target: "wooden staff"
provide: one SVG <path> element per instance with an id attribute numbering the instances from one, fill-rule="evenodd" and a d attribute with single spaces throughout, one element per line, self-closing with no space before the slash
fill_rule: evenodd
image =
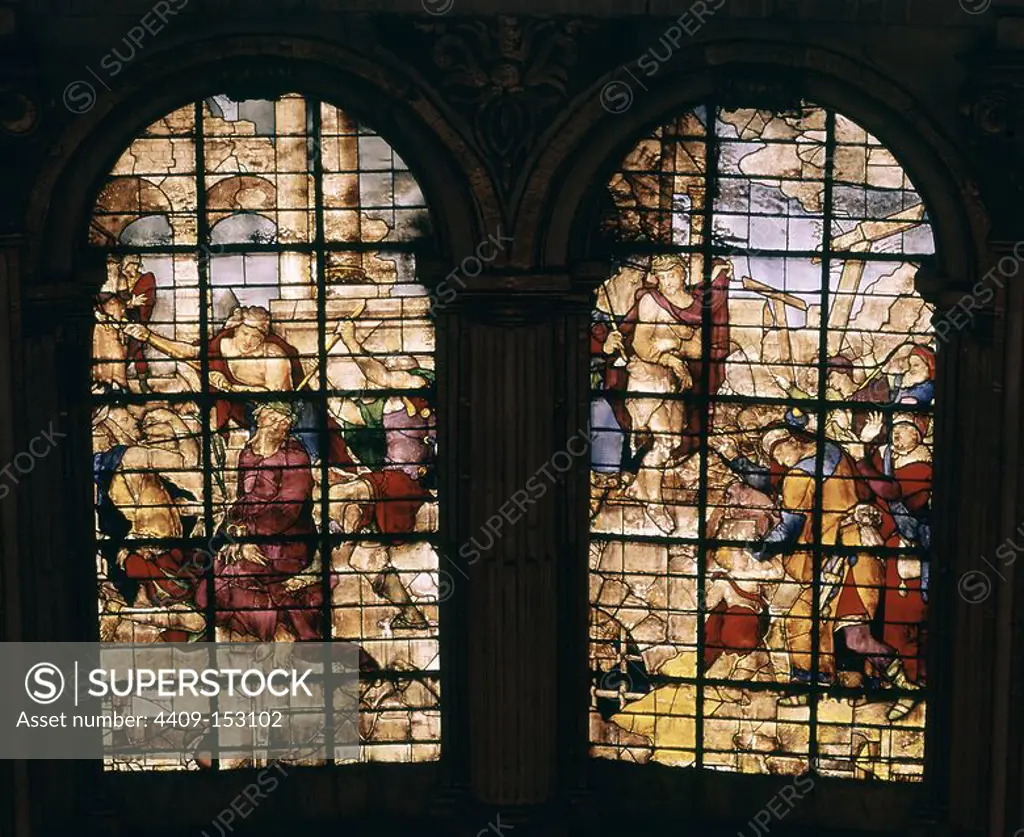
<path id="1" fill-rule="evenodd" d="M 610 317 L 610 329 L 612 333 L 622 334 L 617 325 L 617 316 L 612 305 L 606 284 L 601 284 L 599 291 L 604 293 Z M 620 356 L 614 363 L 615 366 L 624 366 L 628 364 L 628 358 L 625 352 L 624 346 L 620 346 L 617 351 Z"/>
<path id="2" fill-rule="evenodd" d="M 341 329 L 346 322 L 354 322 L 356 318 L 365 310 L 366 304 L 366 300 L 360 300 L 353 311 L 347 318 L 340 321 L 337 326 L 330 342 L 325 348 L 325 358 L 341 340 Z M 297 390 L 301 389 L 308 385 L 319 370 L 320 362 L 318 358 L 310 370 L 295 388 Z M 376 326 L 371 332 L 376 330 Z"/>
<path id="3" fill-rule="evenodd" d="M 310 370 L 303 378 L 295 388 L 297 390 L 305 388 L 318 372 L 320 365 L 319 358 Z M 325 356 L 329 354 L 333 349 L 341 340 L 340 330 L 340 323 L 330 342 L 325 348 Z"/>

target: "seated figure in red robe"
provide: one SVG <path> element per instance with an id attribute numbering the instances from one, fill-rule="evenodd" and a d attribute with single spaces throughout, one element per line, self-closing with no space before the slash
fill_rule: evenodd
<path id="1" fill-rule="evenodd" d="M 241 453 L 238 465 L 238 495 L 227 515 L 226 532 L 231 543 L 222 549 L 215 563 L 216 624 L 258 641 L 314 640 L 321 637 L 321 609 L 324 601 L 323 586 L 314 564 L 316 527 L 312 516 L 314 483 L 309 455 L 303 445 L 291 435 L 294 408 L 289 404 L 270 402 L 259 405 L 255 411 L 256 431 Z M 206 585 L 201 585 L 196 603 L 201 607 L 206 607 Z"/>

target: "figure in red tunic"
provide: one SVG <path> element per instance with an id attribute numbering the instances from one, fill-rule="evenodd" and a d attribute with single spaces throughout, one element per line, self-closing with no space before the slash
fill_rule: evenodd
<path id="1" fill-rule="evenodd" d="M 143 392 L 148 391 L 147 380 L 148 364 L 144 357 L 144 343 L 131 334 L 130 325 L 139 324 L 141 328 L 150 321 L 155 303 L 156 277 L 152 272 L 142 272 L 141 256 L 126 256 L 119 266 L 116 278 L 106 284 L 96 296 L 95 307 L 96 323 L 93 334 L 93 356 L 95 361 L 92 374 L 95 391 L 128 391 L 128 372 L 134 364 L 137 379 Z"/>
<path id="2" fill-rule="evenodd" d="M 298 390 L 306 378 L 297 349 L 273 331 L 270 314 L 264 307 L 236 307 L 220 330 L 207 342 L 207 356 L 209 360 L 209 381 L 212 388 L 225 392 L 289 392 Z M 200 348 L 198 344 L 170 339 L 139 325 L 125 327 L 126 333 L 171 357 L 183 360 L 193 369 L 199 366 Z M 319 458 L 321 415 L 315 403 L 311 401 L 298 401 L 294 432 L 313 459 Z M 215 402 L 215 429 L 221 435 L 233 424 L 245 428 L 252 427 L 252 407 L 243 401 L 225 399 Z M 349 469 L 355 467 L 336 421 L 327 417 L 328 463 L 334 467 Z"/>
<path id="3" fill-rule="evenodd" d="M 921 550 L 920 559 L 893 557 L 886 561 L 885 583 L 881 612 L 883 640 L 898 652 L 904 663 L 908 679 L 917 685 L 925 682 L 926 623 L 927 609 L 927 563 L 931 540 L 929 514 L 933 467 L 930 452 L 923 441 L 919 424 L 914 419 L 895 422 L 888 450 L 871 447 L 868 455 L 859 465 L 859 469 L 877 497 L 876 504 L 882 516 L 881 534 L 887 547 L 917 547 Z"/>
<path id="4" fill-rule="evenodd" d="M 405 548 L 402 536 L 417 532 L 417 520 L 432 499 L 433 462 L 436 443 L 436 418 L 428 400 L 418 395 L 374 396 L 380 390 L 400 391 L 422 389 L 434 383 L 434 371 L 420 367 L 412 357 L 396 359 L 389 365 L 372 355 L 357 338 L 353 321 L 342 321 L 336 331 L 368 385 L 364 396 L 358 401 L 362 421 L 357 425 L 347 423 L 350 445 L 364 467 L 357 475 L 332 473 L 330 489 L 330 529 L 337 534 L 377 534 L 384 536 L 380 547 L 367 553 L 358 551 L 359 540 L 344 539 L 335 551 L 334 562 L 346 562 L 359 572 L 375 574 L 370 585 L 376 594 L 399 609 L 389 620 L 387 628 L 418 630 L 428 627 L 429 622 L 402 581 L 391 557 Z"/>

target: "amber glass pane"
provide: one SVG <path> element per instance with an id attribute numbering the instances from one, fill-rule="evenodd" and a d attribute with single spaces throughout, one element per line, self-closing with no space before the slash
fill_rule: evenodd
<path id="1" fill-rule="evenodd" d="M 602 229 L 617 253 L 613 273 L 598 291 L 591 324 L 592 382 L 591 579 L 592 754 L 598 757 L 751 773 L 798 774 L 808 770 L 845 778 L 919 781 L 923 771 L 935 359 L 929 308 L 914 292 L 915 257 L 933 252 L 925 206 L 899 164 L 877 140 L 845 118 L 810 104 L 791 112 L 705 107 L 666 123 L 638 140 L 610 180 Z"/>
<path id="2" fill-rule="evenodd" d="M 415 242 L 428 230 L 425 200 L 407 167 L 383 139 L 336 108 L 298 95 L 241 102 L 221 95 L 181 108 L 153 124 L 123 153 L 96 201 L 90 243 L 108 251 L 108 278 L 95 301 L 92 384 L 100 635 L 111 641 L 188 641 L 345 640 L 361 646 L 361 756 L 364 760 L 423 761 L 439 757 L 437 488 L 435 484 L 434 336 L 425 289 L 416 280 Z M 130 761 L 108 764 L 111 769 L 198 769 L 198 758 Z M 221 769 L 249 765 L 224 761 Z"/>

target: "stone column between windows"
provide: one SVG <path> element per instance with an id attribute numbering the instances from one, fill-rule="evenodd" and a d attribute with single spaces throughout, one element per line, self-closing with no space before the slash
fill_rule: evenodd
<path id="1" fill-rule="evenodd" d="M 18 432 L 21 397 L 20 353 L 21 335 L 21 306 L 20 297 L 24 244 L 22 237 L 6 236 L 0 239 L 0 393 L 0 458 L 4 465 L 12 462 L 19 450 L 22 435 Z M 6 500 L 0 504 L 0 632 L 0 640 L 7 642 L 24 641 L 23 618 L 24 600 L 21 587 L 25 581 L 19 558 L 23 553 L 18 536 L 19 506 L 17 488 L 4 476 L 3 483 Z M 31 832 L 30 778 L 27 762 L 0 762 L 0 780 L 8 790 L 0 804 L 0 830 L 9 830 L 16 837 L 27 837 Z"/>
<path id="2" fill-rule="evenodd" d="M 37 283 L 22 282 L 20 305 L 9 312 L 14 333 L 19 334 L 16 374 L 27 388 L 15 387 L 8 408 L 15 414 L 14 455 L 31 449 L 32 439 L 45 439 L 37 442 L 28 473 L 13 472 L 19 481 L 6 501 L 17 507 L 19 571 L 18 588 L 4 590 L 5 608 L 14 596 L 20 596 L 19 638 L 24 641 L 83 641 L 96 636 L 96 559 L 88 533 L 93 525 L 92 441 L 89 398 L 93 315 L 91 298 L 106 277 L 104 264 L 99 261 L 70 277 L 48 277 Z M 90 761 L 35 762 L 21 766 L 29 789 L 14 796 L 31 804 L 19 802 L 15 833 L 25 835 L 70 829 L 76 824 L 67 819 L 71 812 L 87 812 L 98 821 L 109 812 L 101 790 L 102 764 Z M 46 803 L 56 797 L 63 800 L 61 807 Z M 15 622 L 10 616 L 5 631 Z"/>
<path id="3" fill-rule="evenodd" d="M 1004 302 L 996 312 L 997 334 L 1003 337 L 1001 379 L 1004 388 L 1002 429 L 999 436 L 998 452 L 1002 463 L 1003 479 L 1000 489 L 1002 508 L 994 562 L 1000 566 L 1008 582 L 1000 589 L 998 630 L 1004 632 L 1004 642 L 999 643 L 997 653 L 997 674 L 998 694 L 1006 698 L 997 703 L 992 720 L 992 734 L 998 744 L 992 750 L 993 765 L 1001 758 L 1006 774 L 993 789 L 993 832 L 1003 825 L 1003 833 L 1010 833 L 1024 826 L 1024 721 L 1020 708 L 1024 702 L 1024 609 L 1024 574 L 1013 572 L 1020 557 L 1019 549 L 1024 543 L 1024 458 L 1022 450 L 1024 433 L 1024 281 L 1008 282 Z M 1005 254 L 1013 254 L 1016 242 L 995 246 Z"/>
<path id="4" fill-rule="evenodd" d="M 469 792 L 477 803 L 509 809 L 528 809 L 551 802 L 560 788 L 560 746 L 564 754 L 566 668 L 575 669 L 571 661 L 581 652 L 578 601 L 563 598 L 566 584 L 586 553 L 566 500 L 578 495 L 581 476 L 585 479 L 588 457 L 585 365 L 575 348 L 580 316 L 589 299 L 573 291 L 567 275 L 518 275 L 464 279 L 466 285 L 440 315 L 457 324 L 459 337 L 448 353 L 448 384 L 458 405 L 451 436 L 458 473 L 453 489 L 458 518 L 448 571 L 454 584 L 463 587 L 465 641 L 466 756 Z"/>
<path id="5" fill-rule="evenodd" d="M 988 826 L 992 834 L 1014 833 L 1024 825 L 1022 814 L 1022 723 L 1020 710 L 1024 669 L 1020 652 L 1024 629 L 1019 605 L 1024 576 L 1015 571 L 1019 545 L 1024 544 L 1024 465 L 1020 449 L 1024 427 L 1022 363 L 1024 352 L 1024 268 L 1020 238 L 989 240 L 992 267 L 970 290 L 978 302 L 989 300 L 977 314 L 976 334 L 982 347 L 991 355 L 991 381 L 984 382 L 993 400 L 992 415 L 982 417 L 989 459 L 986 486 L 974 486 L 993 502 L 982 504 L 988 511 L 994 537 L 983 554 L 990 565 L 978 559 L 976 567 L 987 572 L 992 584 L 990 610 L 978 614 L 990 636 L 974 634 L 991 652 L 990 694 L 991 708 L 987 722 L 990 748 L 981 744 L 992 771 L 980 805 L 989 804 Z M 985 700 L 985 689 L 975 690 L 977 700 Z M 991 300 L 985 289 L 995 291 Z"/>
<path id="6" fill-rule="evenodd" d="M 1006 684 L 997 632 L 1002 630 L 1013 577 L 997 566 L 1001 579 L 993 571 L 995 536 L 1000 530 L 1000 484 L 1003 470 L 1000 368 L 1004 329 L 999 324 L 1005 300 L 1005 277 L 984 284 L 995 293 L 985 293 L 980 282 L 956 281 L 925 266 L 917 272 L 916 290 L 936 307 L 933 319 L 937 341 L 933 561 L 929 621 L 929 707 L 926 769 L 933 778 L 918 817 L 916 834 L 933 833 L 938 822 L 967 833 L 982 833 L 1000 805 L 995 752 L 1003 760 L 1005 731 L 993 736 L 994 716 L 1003 700 L 993 687 Z M 975 593 L 979 571 L 992 583 L 988 593 L 980 597 Z"/>

